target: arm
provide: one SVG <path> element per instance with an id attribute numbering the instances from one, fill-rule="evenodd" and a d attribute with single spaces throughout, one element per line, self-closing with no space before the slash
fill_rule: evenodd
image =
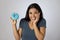
<path id="1" fill-rule="evenodd" d="M 22 28 L 20 28 L 19 27 L 18 32 L 20 36 L 20 40 L 21 39 L 22 33 Z"/>
<path id="2" fill-rule="evenodd" d="M 12 20 L 11 18 L 12 27 L 14 36 L 16 40 L 20 40 L 21 36 L 22 28 L 19 28 L 17 31 L 16 25 L 17 21 L 16 20 Z"/>
<path id="3" fill-rule="evenodd" d="M 20 40 L 20 36 L 17 30 L 16 25 L 12 25 L 13 33 L 16 40 Z"/>
<path id="4" fill-rule="evenodd" d="M 45 19 L 42 19 L 39 25 L 40 26 L 41 26 L 39 30 L 37 27 L 37 23 L 39 19 L 38 15 L 36 19 L 33 23 L 33 27 L 35 34 L 36 38 L 39 40 L 44 40 L 45 32 L 46 32 L 46 28 L 44 27 L 46 27 L 46 23 Z"/>
<path id="5" fill-rule="evenodd" d="M 38 40 L 43 40 L 45 35 L 46 29 L 47 28 L 42 27 L 41 26 L 39 31 L 36 25 L 34 25 L 34 31 L 36 36 Z"/>
<path id="6" fill-rule="evenodd" d="M 17 31 L 16 25 L 12 25 L 13 31 L 14 36 L 16 40 L 20 40 L 21 38 L 22 28 L 19 28 Z"/>

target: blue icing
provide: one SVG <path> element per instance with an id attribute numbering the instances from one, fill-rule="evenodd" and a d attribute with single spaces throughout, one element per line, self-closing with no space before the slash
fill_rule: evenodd
<path id="1" fill-rule="evenodd" d="M 17 20 L 19 18 L 19 14 L 17 13 L 12 13 L 11 17 L 12 17 L 13 20 Z"/>

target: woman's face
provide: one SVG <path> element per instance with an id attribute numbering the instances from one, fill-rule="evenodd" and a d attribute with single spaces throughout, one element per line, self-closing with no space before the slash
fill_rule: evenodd
<path id="1" fill-rule="evenodd" d="M 29 11 L 29 17 L 31 21 L 37 20 L 36 19 L 36 18 L 40 17 L 40 14 L 36 8 L 31 8 Z"/>

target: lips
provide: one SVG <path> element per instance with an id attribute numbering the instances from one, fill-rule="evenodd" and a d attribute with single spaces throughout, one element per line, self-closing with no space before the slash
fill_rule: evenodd
<path id="1" fill-rule="evenodd" d="M 34 20 L 37 18 L 35 17 L 30 18 L 33 20 Z"/>

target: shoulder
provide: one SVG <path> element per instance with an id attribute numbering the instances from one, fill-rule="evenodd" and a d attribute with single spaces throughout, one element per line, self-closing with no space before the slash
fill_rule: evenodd
<path id="1" fill-rule="evenodd" d="M 22 18 L 20 21 L 21 24 L 24 24 L 28 22 L 24 19 L 26 18 Z"/>
<path id="2" fill-rule="evenodd" d="M 42 22 L 46 22 L 46 19 L 42 18 L 41 21 Z"/>
<path id="3" fill-rule="evenodd" d="M 24 18 L 22 18 L 19 23 L 19 27 L 23 28 L 25 26 L 26 22 Z"/>
<path id="4" fill-rule="evenodd" d="M 46 21 L 43 17 L 38 23 L 38 25 L 39 27 L 44 26 L 46 27 Z"/>
<path id="5" fill-rule="evenodd" d="M 41 23 L 44 22 L 42 23 L 46 22 L 45 18 L 42 18 L 41 21 L 40 19 L 38 23 Z"/>
<path id="6" fill-rule="evenodd" d="M 23 18 L 19 21 L 21 22 L 25 22 L 26 21 L 25 18 Z"/>

